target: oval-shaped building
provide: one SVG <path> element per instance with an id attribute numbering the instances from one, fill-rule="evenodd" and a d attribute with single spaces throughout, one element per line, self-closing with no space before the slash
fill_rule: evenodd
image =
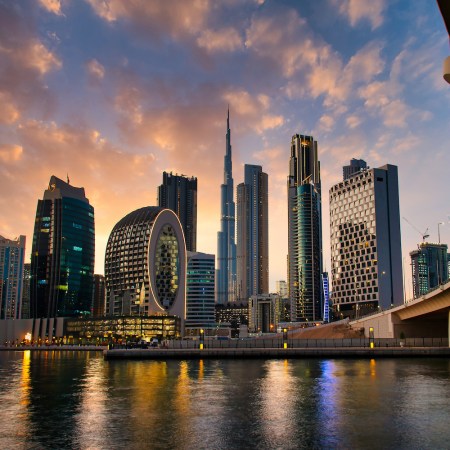
<path id="1" fill-rule="evenodd" d="M 148 315 L 161 313 L 179 316 L 184 320 L 186 307 L 185 295 L 186 289 L 186 248 L 184 234 L 178 217 L 172 210 L 156 207 L 144 207 L 130 213 L 116 224 L 109 237 L 105 257 L 106 311 L 106 315 Z"/>

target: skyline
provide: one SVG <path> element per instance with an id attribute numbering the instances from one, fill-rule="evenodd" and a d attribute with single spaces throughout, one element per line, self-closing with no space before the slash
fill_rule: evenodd
<path id="1" fill-rule="evenodd" d="M 244 164 L 261 165 L 269 177 L 269 257 L 270 291 L 275 291 L 275 280 L 286 280 L 287 230 L 287 180 L 291 137 L 297 133 L 311 135 L 318 141 L 318 156 L 321 163 L 324 269 L 330 269 L 328 192 L 331 186 L 342 179 L 342 168 L 353 158 L 363 158 L 372 169 L 388 163 L 399 166 L 400 214 L 421 231 L 429 230 L 430 242 L 438 242 L 438 221 L 447 223 L 440 227 L 441 243 L 450 243 L 449 206 L 441 201 L 447 192 L 446 170 L 449 166 L 450 91 L 441 74 L 443 60 L 448 53 L 448 37 L 437 4 L 400 1 L 390 5 L 385 2 L 325 1 L 309 2 L 231 1 L 218 5 L 208 1 L 182 2 L 174 12 L 165 2 L 74 1 L 0 2 L 0 97 L 4 108 L 0 112 L 0 234 L 10 240 L 22 234 L 27 236 L 26 262 L 31 252 L 32 234 L 37 202 L 52 175 L 65 179 L 67 173 L 73 186 L 82 187 L 95 210 L 96 232 L 96 273 L 102 273 L 107 238 L 117 222 L 136 208 L 158 205 L 156 192 L 165 171 L 198 178 L 198 251 L 217 255 L 217 233 L 220 228 L 220 189 L 225 141 L 226 108 L 230 104 L 235 185 L 242 183 Z M 409 254 L 422 240 L 418 232 L 401 218 L 402 252 L 405 259 L 405 277 L 410 280 Z M 412 297 L 411 281 L 406 283 L 406 297 Z"/>

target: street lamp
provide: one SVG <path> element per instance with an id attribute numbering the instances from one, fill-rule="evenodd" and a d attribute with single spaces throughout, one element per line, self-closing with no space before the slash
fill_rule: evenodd
<path id="1" fill-rule="evenodd" d="M 286 349 L 288 348 L 287 337 L 287 330 L 288 332 L 287 328 L 283 328 L 283 348 Z"/>
<path id="2" fill-rule="evenodd" d="M 203 350 L 204 346 L 204 329 L 200 329 L 200 340 L 199 349 L 202 350 Z"/>
<path id="3" fill-rule="evenodd" d="M 438 222 L 438 244 L 440 244 L 440 225 L 444 225 L 444 222 Z"/>

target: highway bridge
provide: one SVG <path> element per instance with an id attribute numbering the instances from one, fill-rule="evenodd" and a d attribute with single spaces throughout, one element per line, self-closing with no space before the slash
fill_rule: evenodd
<path id="1" fill-rule="evenodd" d="M 402 331 L 406 338 L 432 338 L 430 337 L 450 338 L 450 281 L 441 285 L 419 298 L 406 302 L 402 305 L 372 315 L 366 316 L 350 322 L 351 328 L 358 329 L 364 328 L 364 335 L 369 338 L 369 329 L 373 328 L 374 338 L 400 338 Z"/>

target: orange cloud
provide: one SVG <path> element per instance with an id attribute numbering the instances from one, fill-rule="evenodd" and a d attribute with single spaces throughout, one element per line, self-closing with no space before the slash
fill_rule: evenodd
<path id="1" fill-rule="evenodd" d="M 61 10 L 61 4 L 60 0 L 39 0 L 39 2 L 40 6 L 49 12 L 53 13 L 53 14 L 62 16 L 63 14 Z"/>
<path id="2" fill-rule="evenodd" d="M 346 17 L 352 26 L 355 26 L 359 21 L 366 20 L 370 22 L 373 30 L 379 27 L 383 22 L 383 11 L 385 8 L 385 0 L 373 0 L 369 1 L 351 0 L 332 0 L 331 4 L 335 5 L 338 9 L 339 13 Z"/>
<path id="3" fill-rule="evenodd" d="M 230 52 L 243 47 L 243 40 L 238 31 L 234 28 L 229 27 L 218 30 L 213 30 L 209 29 L 202 31 L 197 39 L 197 43 L 199 47 L 204 48 L 209 52 Z"/>

